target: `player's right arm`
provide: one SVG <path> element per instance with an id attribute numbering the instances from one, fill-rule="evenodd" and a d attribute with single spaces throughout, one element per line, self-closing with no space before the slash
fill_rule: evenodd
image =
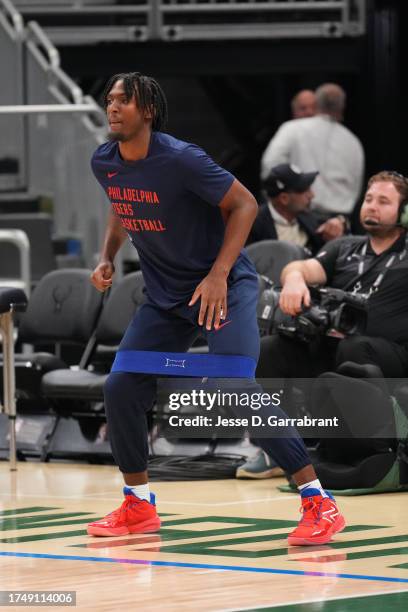
<path id="1" fill-rule="evenodd" d="M 99 262 L 91 276 L 91 282 L 98 290 L 103 292 L 112 285 L 112 278 L 115 270 L 114 263 L 115 256 L 126 238 L 126 232 L 123 228 L 117 215 L 111 211 L 110 212 Z"/>
<path id="2" fill-rule="evenodd" d="M 300 313 L 303 306 L 310 307 L 310 293 L 307 285 L 325 285 L 327 282 L 327 276 L 324 268 L 316 258 L 291 262 L 282 271 L 281 276 L 282 290 L 280 296 L 280 307 L 284 313 L 294 316 Z"/>

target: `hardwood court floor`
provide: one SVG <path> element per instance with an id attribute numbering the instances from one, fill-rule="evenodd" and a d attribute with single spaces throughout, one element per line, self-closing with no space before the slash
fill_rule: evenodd
<path id="1" fill-rule="evenodd" d="M 214 611 L 268 609 L 290 612 L 397 611 L 408 610 L 408 493 L 338 498 L 349 527 L 328 546 L 287 548 L 285 535 L 297 519 L 299 502 L 297 495 L 280 493 L 276 487 L 283 480 L 251 481 L 171 482 L 153 483 L 164 525 L 159 534 L 125 536 L 117 538 L 94 538 L 86 535 L 86 523 L 111 511 L 121 503 L 121 477 L 114 467 L 65 464 L 19 463 L 18 473 L 10 473 L 6 462 L 0 462 L 0 590 L 74 590 L 77 594 L 77 610 L 113 610 L 119 609 L 178 611 Z"/>

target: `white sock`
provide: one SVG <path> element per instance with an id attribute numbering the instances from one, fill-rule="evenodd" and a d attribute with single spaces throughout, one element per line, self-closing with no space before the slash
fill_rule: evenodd
<path id="1" fill-rule="evenodd" d="M 298 486 L 298 489 L 301 494 L 303 490 L 307 488 L 318 489 L 322 497 L 328 497 L 327 493 L 323 489 L 319 479 L 315 479 L 315 480 L 303 484 Z"/>
<path id="2" fill-rule="evenodd" d="M 146 500 L 146 501 L 150 502 L 150 490 L 149 483 L 141 485 L 130 486 L 126 486 L 131 489 L 134 494 L 135 495 L 140 499 Z"/>

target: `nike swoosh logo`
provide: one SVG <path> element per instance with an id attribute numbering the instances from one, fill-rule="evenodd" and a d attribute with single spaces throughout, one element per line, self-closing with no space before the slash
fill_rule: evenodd
<path id="1" fill-rule="evenodd" d="M 232 320 L 230 320 L 225 322 L 220 325 L 219 326 L 215 331 L 218 331 L 225 326 L 232 322 Z"/>
<path id="2" fill-rule="evenodd" d="M 118 174 L 120 173 L 117 171 L 115 172 L 108 172 L 107 175 L 109 179 L 117 175 Z"/>

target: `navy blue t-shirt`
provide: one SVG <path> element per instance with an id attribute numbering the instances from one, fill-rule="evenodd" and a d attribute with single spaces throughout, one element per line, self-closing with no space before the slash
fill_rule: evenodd
<path id="1" fill-rule="evenodd" d="M 130 162 L 124 161 L 120 156 L 118 142 L 108 142 L 101 145 L 94 153 L 91 164 L 94 174 L 110 200 L 113 211 L 117 214 L 131 241 L 138 251 L 148 297 L 159 306 L 167 309 L 189 301 L 196 287 L 209 272 L 219 252 L 223 241 L 225 228 L 219 204 L 234 181 L 234 176 L 219 166 L 198 146 L 184 142 L 164 133 L 152 132 L 147 158 Z M 256 273 L 246 255 L 242 251 L 231 273 L 242 265 L 249 274 Z"/>

